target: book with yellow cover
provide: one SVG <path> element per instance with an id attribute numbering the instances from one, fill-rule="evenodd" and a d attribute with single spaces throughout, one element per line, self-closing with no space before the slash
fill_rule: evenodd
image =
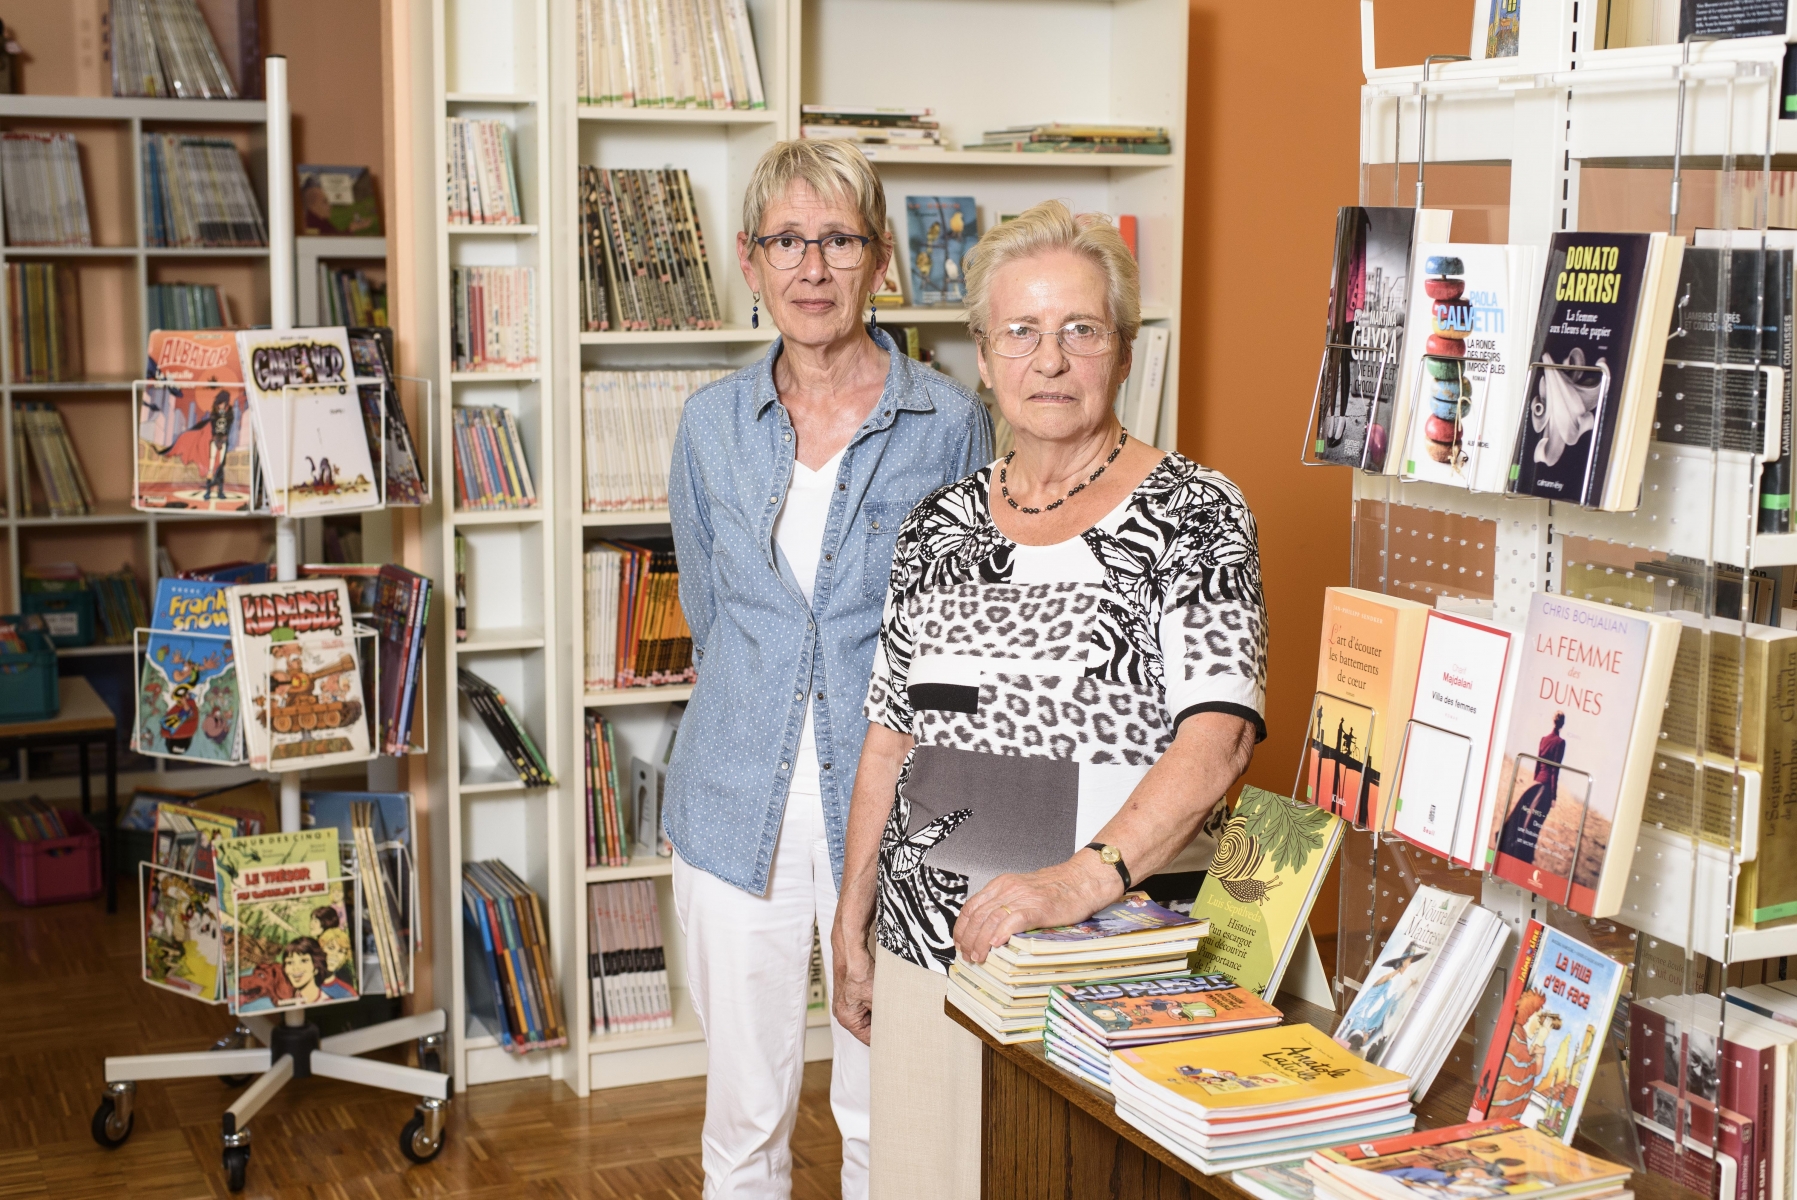
<path id="1" fill-rule="evenodd" d="M 1409 1077 L 1365 1062 L 1308 1024 L 1295 1024 L 1115 1051 L 1112 1055 L 1113 1077 L 1131 1076 L 1201 1122 L 1245 1120 L 1277 1113 L 1326 1110 L 1376 1098 L 1405 1099 L 1409 1089 Z"/>
<path id="2" fill-rule="evenodd" d="M 1462 1124 L 1372 1142 L 1340 1146 L 1315 1152 L 1304 1168 L 1321 1189 L 1331 1195 L 1363 1196 L 1380 1200 L 1436 1200 L 1445 1195 L 1474 1195 L 1494 1198 L 1526 1194 L 1533 1200 L 1562 1200 L 1603 1195 L 1617 1191 L 1629 1180 L 1630 1168 L 1586 1154 L 1514 1121 L 1496 1120 Z"/>
<path id="3" fill-rule="evenodd" d="M 1429 605 L 1356 588 L 1326 588 L 1316 688 L 1305 769 L 1306 799 L 1361 828 L 1385 829 L 1382 783 L 1397 761 L 1412 707 Z"/>

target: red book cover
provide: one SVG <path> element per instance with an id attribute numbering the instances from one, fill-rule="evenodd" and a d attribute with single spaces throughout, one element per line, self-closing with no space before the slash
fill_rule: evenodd
<path id="1" fill-rule="evenodd" d="M 1505 1054 L 1511 1040 L 1518 1003 L 1540 952 L 1544 929 L 1540 922 L 1531 920 L 1523 935 L 1511 974 L 1499 1021 L 1495 1026 L 1485 1062 L 1475 1086 L 1474 1098 L 1468 1113 L 1469 1121 L 1483 1120 L 1491 1104 L 1504 1064 Z"/>

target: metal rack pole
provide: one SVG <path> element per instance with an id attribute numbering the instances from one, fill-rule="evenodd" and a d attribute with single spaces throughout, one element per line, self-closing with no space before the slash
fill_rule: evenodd
<path id="1" fill-rule="evenodd" d="M 291 161 L 291 136 L 286 57 L 276 55 L 265 59 L 265 82 L 267 113 L 267 202 L 269 217 L 269 271 L 271 291 L 271 328 L 291 329 L 294 319 L 294 222 Z M 298 526 L 295 518 L 284 516 L 275 519 L 276 579 L 283 582 L 297 579 L 298 555 Z M 298 771 L 285 771 L 280 774 L 280 819 L 283 832 L 298 832 L 301 827 L 300 784 Z"/>

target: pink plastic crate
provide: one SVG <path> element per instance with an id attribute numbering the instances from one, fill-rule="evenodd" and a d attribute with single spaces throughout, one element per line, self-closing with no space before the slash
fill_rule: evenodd
<path id="1" fill-rule="evenodd" d="M 37 905 L 95 898 L 103 889 L 100 836 L 76 813 L 64 811 L 62 817 L 72 835 L 66 838 L 27 842 L 16 841 L 6 827 L 0 824 L 0 881 L 20 905 Z"/>

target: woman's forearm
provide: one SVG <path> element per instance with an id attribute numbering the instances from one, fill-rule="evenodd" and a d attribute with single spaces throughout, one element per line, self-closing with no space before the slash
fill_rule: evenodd
<path id="1" fill-rule="evenodd" d="M 1094 841 L 1117 847 L 1133 879 L 1142 880 L 1162 869 L 1185 849 L 1232 784 L 1245 772 L 1253 755 L 1255 727 L 1239 717 L 1218 713 L 1197 713 L 1183 721 L 1174 743 L 1141 780 L 1124 805 L 1098 833 Z"/>
<path id="2" fill-rule="evenodd" d="M 902 764 L 913 743 L 912 737 L 892 730 L 876 722 L 870 724 L 862 750 L 846 828 L 844 865 L 837 907 L 837 929 L 844 942 L 833 947 L 838 955 L 865 953 L 876 909 L 878 853 L 882 831 L 889 817 Z"/>

